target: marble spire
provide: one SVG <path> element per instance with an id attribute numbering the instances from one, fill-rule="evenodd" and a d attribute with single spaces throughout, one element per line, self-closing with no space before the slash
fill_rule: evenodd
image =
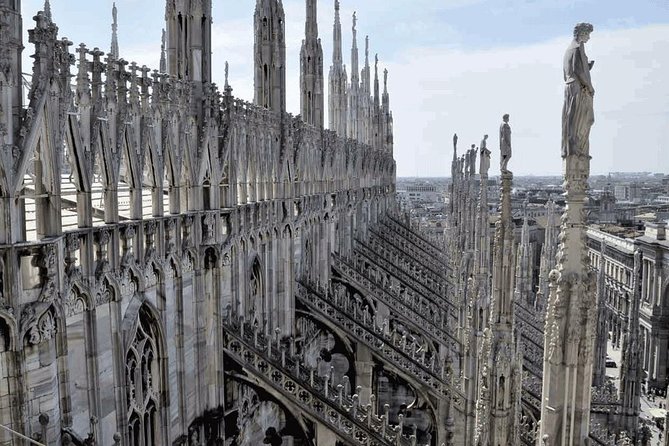
<path id="1" fill-rule="evenodd" d="M 361 136 L 360 141 L 366 144 L 371 144 L 372 134 L 371 125 L 371 108 L 372 104 L 371 99 L 371 71 L 369 61 L 369 36 L 365 36 L 365 62 L 361 74 L 359 94 L 359 123 L 358 125 Z"/>
<path id="2" fill-rule="evenodd" d="M 166 33 L 165 29 L 162 30 L 161 45 L 161 51 L 159 68 L 161 73 L 166 73 L 167 69 L 166 52 Z"/>
<path id="3" fill-rule="evenodd" d="M 539 274 L 539 282 L 535 300 L 535 308 L 539 313 L 543 314 L 546 304 L 546 300 L 549 294 L 549 273 L 554 268 L 556 263 L 557 239 L 555 207 L 555 202 L 551 199 L 546 203 L 547 215 L 544 237 L 544 242 L 542 246 Z"/>
<path id="4" fill-rule="evenodd" d="M 522 367 L 522 355 L 516 352 L 516 341 L 514 337 L 514 274 L 515 256 L 514 225 L 511 212 L 511 193 L 513 174 L 507 168 L 501 171 L 501 214 L 496 224 L 493 257 L 492 301 L 490 307 L 489 324 L 485 331 L 481 354 L 482 362 L 479 373 L 479 396 L 476 407 L 476 424 L 474 444 L 487 445 L 498 445 L 519 444 L 518 431 L 518 414 L 520 402 Z"/>
<path id="5" fill-rule="evenodd" d="M 50 21 L 52 21 L 52 14 L 51 10 L 50 1 L 49 0 L 45 0 L 43 10 L 44 8 L 44 13 L 46 18 Z"/>
<path id="6" fill-rule="evenodd" d="M 329 129 L 336 132 L 340 136 L 346 136 L 347 105 L 347 83 L 348 83 L 346 70 L 343 64 L 342 49 L 342 36 L 340 14 L 340 4 L 339 0 L 335 0 L 335 16 L 333 28 L 333 52 L 332 63 L 329 74 Z"/>
<path id="7" fill-rule="evenodd" d="M 118 29 L 117 16 L 117 8 L 114 1 L 112 8 L 112 31 L 111 44 L 110 57 L 115 60 L 118 60 L 119 56 L 119 50 L 117 30 Z"/>
<path id="8" fill-rule="evenodd" d="M 532 270 L 533 266 L 532 261 L 532 246 L 530 242 L 530 234 L 527 210 L 528 203 L 526 199 L 523 206 L 524 208 L 523 225 L 521 231 L 521 239 L 518 247 L 516 267 L 516 277 L 515 298 L 518 302 L 527 307 L 534 307 L 534 297 L 532 291 Z"/>
<path id="9" fill-rule="evenodd" d="M 351 78 L 348 93 L 347 135 L 349 138 L 361 140 L 361 136 L 359 130 L 359 104 L 360 98 L 359 93 L 360 87 L 359 64 L 359 56 L 357 44 L 357 17 L 355 11 L 352 17 L 352 36 L 351 59 Z"/>
<path id="10" fill-rule="evenodd" d="M 323 54 L 320 38 L 318 36 L 317 11 L 317 0 L 306 0 L 305 38 L 302 42 L 300 57 L 300 86 L 301 94 L 300 99 L 302 121 L 322 129 L 324 123 Z"/>
<path id="11" fill-rule="evenodd" d="M 598 310 L 597 305 L 595 275 L 588 270 L 589 259 L 586 243 L 586 223 L 584 210 L 590 170 L 589 140 L 589 129 L 594 121 L 592 108 L 593 92 L 589 71 L 593 63 L 579 63 L 587 60 L 585 45 L 592 30 L 592 25 L 580 23 L 574 28 L 574 39 L 563 57 L 565 78 L 565 101 L 563 109 L 562 153 L 566 208 L 562 218 L 560 241 L 557 257 L 557 268 L 550 273 L 551 284 L 545 319 L 543 381 L 540 438 L 552 446 L 566 446 L 587 444 L 589 440 L 592 374 Z"/>

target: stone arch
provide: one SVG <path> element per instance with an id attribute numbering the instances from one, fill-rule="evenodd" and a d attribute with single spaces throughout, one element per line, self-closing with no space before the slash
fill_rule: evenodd
<path id="1" fill-rule="evenodd" d="M 227 438 L 237 437 L 237 444 L 248 446 L 259 444 L 272 444 L 264 442 L 264 438 L 252 443 L 245 443 L 238 438 L 240 431 L 237 423 L 240 418 L 248 417 L 254 409 L 264 402 L 275 404 L 282 410 L 284 419 L 284 429 L 275 429 L 279 435 L 294 434 L 301 436 L 305 446 L 315 446 L 311 435 L 312 429 L 310 429 L 302 415 L 302 411 L 282 395 L 271 388 L 262 386 L 240 373 L 230 373 L 230 385 L 236 385 L 242 400 L 239 405 L 226 413 L 225 418 L 226 434 Z M 262 426 L 261 435 L 268 438 L 267 426 Z M 243 387 L 251 391 L 244 391 Z"/>
<path id="2" fill-rule="evenodd" d="M 144 446 L 167 443 L 167 377 L 165 331 L 157 311 L 151 303 L 136 295 L 127 310 L 122 323 L 124 340 L 123 359 L 124 368 L 125 398 L 127 413 L 126 425 L 129 444 L 133 446 Z"/>
<path id="3" fill-rule="evenodd" d="M 0 350 L 5 351 L 14 351 L 17 347 L 17 323 L 14 317 L 3 309 L 0 309 Z"/>
<path id="4" fill-rule="evenodd" d="M 251 259 L 248 274 L 248 280 L 247 303 L 246 307 L 252 322 L 257 322 L 262 324 L 263 320 L 263 315 L 265 295 L 265 280 L 263 268 L 259 255 L 256 255 Z"/>

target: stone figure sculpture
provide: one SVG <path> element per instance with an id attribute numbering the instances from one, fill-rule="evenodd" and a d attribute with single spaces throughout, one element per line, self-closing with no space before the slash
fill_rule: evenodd
<path id="1" fill-rule="evenodd" d="M 502 173 L 508 172 L 507 166 L 510 159 L 512 155 L 511 138 L 511 129 L 508 123 L 509 121 L 509 114 L 503 114 L 503 121 L 500 127 L 499 135 L 500 137 L 500 147 L 501 155 L 500 166 Z"/>
<path id="2" fill-rule="evenodd" d="M 481 142 L 480 147 L 480 167 L 479 172 L 482 177 L 485 176 L 487 177 L 490 166 L 490 158 L 491 152 L 487 148 L 487 141 L 488 135 L 486 134 Z"/>
<path id="3" fill-rule="evenodd" d="M 457 150 L 457 146 L 458 138 L 457 134 L 454 134 L 453 137 L 453 146 L 455 151 Z"/>
<path id="4" fill-rule="evenodd" d="M 594 121 L 593 101 L 594 91 L 591 80 L 590 71 L 594 65 L 594 61 L 588 61 L 584 44 L 589 41 L 590 35 L 594 27 L 588 23 L 578 23 L 574 29 L 574 39 L 566 51 L 564 58 L 565 95 L 562 118 L 562 157 L 572 154 L 585 156 L 589 156 L 589 134 Z"/>

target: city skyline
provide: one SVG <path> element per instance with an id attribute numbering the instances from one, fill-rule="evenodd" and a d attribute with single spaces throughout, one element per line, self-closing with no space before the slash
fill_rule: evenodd
<path id="1" fill-rule="evenodd" d="M 561 65 L 563 52 L 571 39 L 570 31 L 577 21 L 589 21 L 596 27 L 588 47 L 588 57 L 596 61 L 592 74 L 595 88 L 595 124 L 592 131 L 592 175 L 617 171 L 669 171 L 669 158 L 663 155 L 663 142 L 669 139 L 669 84 L 661 80 L 669 62 L 669 4 L 654 0 L 632 7 L 618 0 L 601 9 L 594 0 L 542 1 L 509 0 L 504 5 L 486 0 L 416 1 L 412 2 L 371 0 L 361 5 L 347 0 L 341 1 L 344 60 L 350 67 L 351 15 L 357 9 L 359 58 L 364 61 L 364 36 L 370 34 L 370 64 L 378 52 L 380 74 L 388 67 L 390 100 L 395 122 L 395 156 L 398 176 L 449 176 L 453 132 L 460 136 L 459 153 L 480 142 L 485 132 L 490 135 L 489 146 L 492 150 L 492 175 L 498 173 L 498 128 L 503 113 L 511 114 L 515 174 L 558 175 L 562 172 L 559 154 L 562 93 Z M 252 102 L 253 4 L 218 0 L 214 2 L 213 49 L 213 80 L 222 86 L 225 60 L 230 64 L 230 82 L 235 96 Z M 154 68 L 159 66 L 160 34 L 164 24 L 164 1 L 143 2 L 118 0 L 120 56 Z M 74 42 L 109 51 L 112 2 L 53 2 L 50 7 L 61 34 Z M 304 32 L 304 1 L 286 0 L 287 82 L 287 111 L 299 114 L 299 51 Z M 332 58 L 333 1 L 318 1 L 319 33 L 323 46 L 326 77 Z M 23 3 L 25 34 L 32 26 L 31 14 L 43 6 L 42 0 L 30 0 Z M 29 44 L 24 52 L 24 64 L 29 64 L 32 51 Z"/>

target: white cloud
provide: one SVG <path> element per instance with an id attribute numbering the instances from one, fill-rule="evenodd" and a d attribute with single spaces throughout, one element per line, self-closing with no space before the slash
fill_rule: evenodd
<path id="1" fill-rule="evenodd" d="M 395 120 L 395 156 L 400 176 L 441 176 L 449 172 L 452 153 L 452 133 L 457 132 L 460 137 L 460 153 L 472 143 L 479 143 L 484 133 L 489 133 L 493 148 L 498 144 L 497 130 L 503 113 L 511 113 L 514 154 L 510 167 L 518 174 L 560 173 L 561 112 L 563 96 L 562 57 L 570 36 L 547 42 L 516 48 L 500 48 L 463 53 L 452 49 L 418 49 L 407 51 L 395 61 L 389 62 L 391 99 Z M 663 144 L 669 137 L 669 84 L 664 81 L 669 64 L 669 25 L 628 30 L 594 33 L 587 49 L 589 57 L 596 60 L 592 75 L 596 93 L 595 102 L 596 122 L 591 134 L 592 172 L 642 170 L 669 171 L 669 158 L 662 155 Z M 496 149 L 492 155 L 499 160 Z"/>

